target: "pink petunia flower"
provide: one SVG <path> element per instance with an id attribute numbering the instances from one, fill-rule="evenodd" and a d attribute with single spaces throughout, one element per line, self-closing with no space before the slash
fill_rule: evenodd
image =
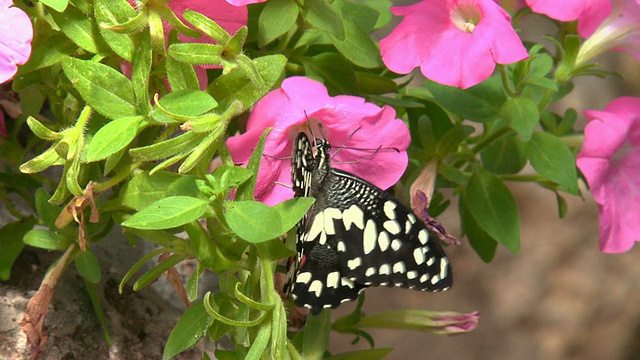
<path id="1" fill-rule="evenodd" d="M 236 6 L 244 6 L 252 4 L 265 2 L 267 0 L 225 0 L 230 4 Z"/>
<path id="2" fill-rule="evenodd" d="M 607 253 L 617 253 L 629 250 L 636 241 L 640 241 L 640 157 L 640 98 L 632 97 L 622 97 L 612 101 L 602 111 L 588 110 L 584 112 L 588 121 L 585 131 L 584 145 L 577 157 L 577 165 L 586 178 L 599 209 L 600 233 L 600 250 Z"/>
<path id="3" fill-rule="evenodd" d="M 31 52 L 31 44 L 33 37 L 33 30 L 31 20 L 25 12 L 16 7 L 12 7 L 14 1 L 10 0 L 0 0 L 0 84 L 4 83 L 12 78 L 17 71 L 17 65 L 25 64 L 29 59 Z"/>
<path id="4" fill-rule="evenodd" d="M 610 16 L 600 23 L 589 24 L 589 27 L 594 27 L 595 31 L 590 36 L 581 47 L 576 58 L 576 67 L 586 63 L 593 58 L 598 55 L 609 50 L 622 51 L 626 52 L 640 61 L 640 5 L 637 0 L 612 0 L 613 7 Z"/>
<path id="5" fill-rule="evenodd" d="M 393 14 L 405 17 L 389 36 L 381 40 L 380 44 L 383 61 L 388 68 L 396 73 L 407 74 L 418 66 L 425 77 L 442 84 L 466 88 L 482 82 L 492 74 L 496 63 L 506 64 L 518 61 L 528 57 L 527 51 L 510 23 L 511 19 L 507 12 L 491 0 L 425 0 L 409 6 L 390 8 Z"/>
<path id="6" fill-rule="evenodd" d="M 256 104 L 248 121 L 246 133 L 227 139 L 227 145 L 235 163 L 246 164 L 263 131 L 268 127 L 273 127 L 266 140 L 255 191 L 255 198 L 269 205 L 274 205 L 293 196 L 293 191 L 289 188 L 275 183 L 291 184 L 291 162 L 292 142 L 300 131 L 312 135 L 309 129 L 310 125 L 315 136 L 324 138 L 332 145 L 340 149 L 333 149 L 332 166 L 354 174 L 384 189 L 396 183 L 405 170 L 408 162 L 406 150 L 410 142 L 410 137 L 408 129 L 404 122 L 398 119 L 393 108 L 386 106 L 382 108 L 359 97 L 344 95 L 332 97 L 328 95 L 327 89 L 319 82 L 303 77 L 292 77 L 284 80 L 280 88 L 269 93 Z"/>
<path id="7" fill-rule="evenodd" d="M 578 20 L 578 31 L 581 36 L 585 38 L 589 37 L 602 22 L 611 12 L 611 7 L 610 0 L 565 0 L 561 1 L 553 0 L 525 0 L 533 12 L 542 14 L 559 21 L 568 22 Z"/>

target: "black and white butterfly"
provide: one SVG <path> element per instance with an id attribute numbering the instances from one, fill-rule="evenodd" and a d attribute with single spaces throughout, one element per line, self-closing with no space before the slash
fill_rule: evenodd
<path id="1" fill-rule="evenodd" d="M 376 186 L 352 174 L 331 167 L 329 154 L 330 144 L 322 139 L 316 139 L 313 147 L 305 133 L 299 133 L 294 144 L 292 158 L 292 177 L 294 197 L 309 196 L 314 197 L 316 201 L 305 217 L 297 224 L 297 259 L 290 264 L 289 277 L 285 290 L 294 300 L 297 306 L 310 308 L 313 314 L 317 314 L 324 308 L 334 308 L 345 302 L 355 300 L 363 289 L 370 286 L 393 286 L 419 290 L 442 291 L 451 288 L 452 278 L 450 264 L 443 250 L 424 225 L 410 209 Z"/>

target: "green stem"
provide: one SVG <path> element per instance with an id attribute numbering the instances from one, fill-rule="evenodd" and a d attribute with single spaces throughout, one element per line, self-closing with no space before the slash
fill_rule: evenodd
<path id="1" fill-rule="evenodd" d="M 501 75 L 501 78 L 503 86 L 505 90 L 510 97 L 516 97 L 516 93 L 515 92 L 511 87 L 509 83 L 508 77 L 507 70 L 506 66 L 498 64 L 497 66 Z"/>
<path id="2" fill-rule="evenodd" d="M 28 216 L 24 215 L 17 210 L 13 205 L 7 196 L 6 191 L 5 193 L 4 189 L 0 189 L 0 199 L 5 205 L 7 210 L 15 217 L 21 220 L 25 220 Z"/>
<path id="3" fill-rule="evenodd" d="M 505 126 L 478 142 L 471 150 L 472 153 L 477 154 L 485 148 L 491 144 L 498 139 L 504 136 L 512 131 L 510 128 Z"/>

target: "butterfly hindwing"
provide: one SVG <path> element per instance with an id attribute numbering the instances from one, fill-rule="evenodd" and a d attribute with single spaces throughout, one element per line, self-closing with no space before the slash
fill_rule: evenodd
<path id="1" fill-rule="evenodd" d="M 425 225 L 404 205 L 374 185 L 349 173 L 331 168 L 329 162 L 329 144 L 319 138 L 313 147 L 305 134 L 301 132 L 296 139 L 293 152 L 292 167 L 293 188 L 295 196 L 311 196 L 317 200 L 308 213 L 297 225 L 297 258 L 290 266 L 290 277 L 287 288 L 297 306 L 306 306 L 316 313 L 325 308 L 334 308 L 343 302 L 355 300 L 361 290 L 369 286 L 396 286 L 433 291 L 447 290 L 451 285 L 451 272 L 448 260 L 437 242 L 431 239 Z"/>
<path id="2" fill-rule="evenodd" d="M 333 168 L 328 192 L 333 195 L 328 204 L 328 209 L 335 208 L 340 210 L 340 217 L 334 220 L 333 229 L 337 244 L 337 253 L 342 275 L 358 284 L 369 286 L 394 286 L 432 291 L 447 290 L 451 285 L 451 272 L 449 262 L 439 244 L 429 236 L 429 232 L 423 223 L 403 204 L 395 200 L 392 196 L 369 183 L 348 173 Z"/>

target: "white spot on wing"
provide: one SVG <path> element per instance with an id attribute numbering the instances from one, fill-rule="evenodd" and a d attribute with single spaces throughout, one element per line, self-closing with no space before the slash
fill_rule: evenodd
<path id="1" fill-rule="evenodd" d="M 396 220 L 388 220 L 383 223 L 384 228 L 392 234 L 395 235 L 399 234 L 401 230 L 400 225 Z"/>
<path id="2" fill-rule="evenodd" d="M 447 266 L 449 263 L 448 259 L 444 258 L 442 258 L 440 262 L 440 274 L 442 278 L 446 278 L 448 275 Z"/>
<path id="3" fill-rule="evenodd" d="M 433 265 L 435 261 L 435 257 L 432 257 L 428 259 L 426 263 L 428 266 L 432 266 Z"/>
<path id="4" fill-rule="evenodd" d="M 428 239 L 428 232 L 426 229 L 422 229 L 419 233 L 418 236 L 419 240 L 422 245 L 424 245 L 427 243 Z"/>
<path id="5" fill-rule="evenodd" d="M 407 271 L 407 275 L 406 273 L 408 279 L 411 280 L 416 278 L 418 274 L 417 271 L 413 270 L 408 272 Z"/>
<path id="6" fill-rule="evenodd" d="M 342 286 L 346 286 L 352 289 L 354 288 L 354 283 L 353 281 L 348 279 L 349 278 L 342 277 L 341 280 L 341 284 Z"/>
<path id="7" fill-rule="evenodd" d="M 409 213 L 407 217 L 409 221 L 413 224 L 416 222 L 416 218 L 413 214 Z"/>
<path id="8" fill-rule="evenodd" d="M 391 268 L 389 264 L 384 264 L 380 266 L 379 270 L 379 274 L 382 275 L 389 275 L 391 272 Z"/>
<path id="9" fill-rule="evenodd" d="M 438 275 L 436 275 L 431 278 L 431 284 L 435 284 L 440 281 L 440 276 Z"/>
<path id="10" fill-rule="evenodd" d="M 339 241 L 337 244 L 337 251 L 341 252 L 345 252 L 346 251 L 346 247 L 344 242 L 343 241 Z"/>
<path id="11" fill-rule="evenodd" d="M 335 208 L 328 208 L 323 211 L 324 232 L 325 231 L 327 235 L 335 235 L 334 219 L 342 219 L 342 213 L 339 209 Z"/>
<path id="12" fill-rule="evenodd" d="M 398 239 L 394 239 L 391 244 L 391 248 L 395 251 L 398 251 L 402 245 L 401 241 Z"/>
<path id="13" fill-rule="evenodd" d="M 386 201 L 384 205 L 384 212 L 388 219 L 394 219 L 396 218 L 395 209 L 397 205 L 394 202 L 390 201 Z"/>
<path id="14" fill-rule="evenodd" d="M 309 287 L 309 291 L 311 292 L 315 292 L 316 296 L 316 297 L 320 297 L 321 294 L 323 289 L 323 283 L 319 280 L 314 280 Z"/>
<path id="15" fill-rule="evenodd" d="M 376 268 L 374 267 L 369 267 L 365 272 L 365 276 L 369 277 L 375 275 L 376 273 Z"/>
<path id="16" fill-rule="evenodd" d="M 362 259 L 359 257 L 354 258 L 356 259 L 348 260 L 347 262 L 347 266 L 350 268 L 348 269 L 354 270 L 359 267 L 362 263 Z"/>
<path id="17" fill-rule="evenodd" d="M 363 250 L 365 255 L 369 254 L 374 248 L 376 243 L 377 237 L 376 226 L 375 222 L 371 219 L 369 219 L 364 230 L 363 237 Z"/>
<path id="18" fill-rule="evenodd" d="M 428 273 L 427 275 L 426 273 L 422 275 L 419 280 L 421 283 L 425 283 L 428 279 L 429 278 Z"/>
<path id="19" fill-rule="evenodd" d="M 393 267 L 393 273 L 403 273 L 407 270 L 406 269 L 404 262 L 400 261 L 396 263 L 395 263 Z"/>
<path id="20" fill-rule="evenodd" d="M 299 274 L 298 274 L 296 278 L 296 282 L 299 283 L 308 284 L 312 277 L 312 274 L 309 272 L 304 272 Z"/>
<path id="21" fill-rule="evenodd" d="M 324 220 L 324 215 L 323 211 L 320 211 L 314 218 L 310 229 L 308 233 L 308 238 L 307 236 L 306 241 L 315 241 L 316 238 L 320 235 L 323 230 Z"/>
<path id="22" fill-rule="evenodd" d="M 355 224 L 360 230 L 364 229 L 364 213 L 359 207 L 355 205 L 351 205 L 349 208 L 342 213 L 342 218 L 346 231 L 350 230 L 352 224 Z"/>
<path id="23" fill-rule="evenodd" d="M 378 236 L 378 240 L 377 238 L 379 248 L 383 252 L 387 250 L 390 244 L 390 241 L 388 233 L 384 231 L 381 231 Z"/>
<path id="24" fill-rule="evenodd" d="M 327 287 L 329 288 L 333 288 L 337 289 L 339 285 L 340 276 L 339 272 L 335 271 L 330 273 L 327 276 Z"/>
<path id="25" fill-rule="evenodd" d="M 416 248 L 413 253 L 414 259 L 416 263 L 416 264 L 420 265 L 424 263 L 426 259 L 425 258 L 424 252 L 422 248 Z"/>

